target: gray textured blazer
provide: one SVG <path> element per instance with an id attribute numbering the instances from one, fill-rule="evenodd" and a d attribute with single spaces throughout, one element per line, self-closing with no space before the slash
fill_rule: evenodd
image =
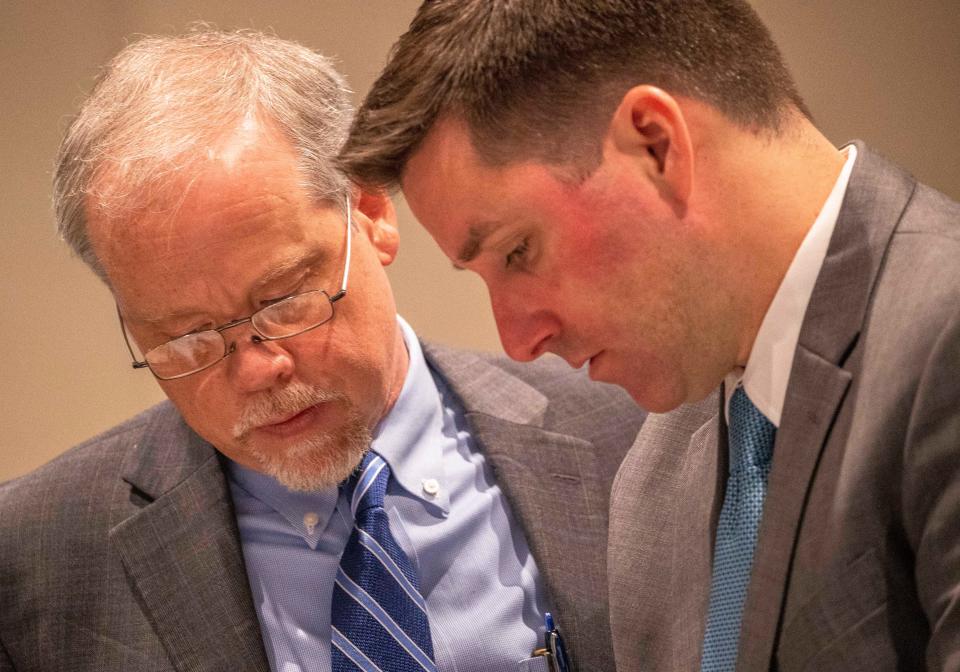
<path id="1" fill-rule="evenodd" d="M 246 671 L 269 670 L 248 585 L 231 500 L 218 453 L 192 432 L 170 403 L 164 403 L 53 460 L 36 472 L 0 487 L 0 671 Z M 482 446 L 523 528 L 580 671 L 613 669 L 606 599 L 605 553 L 609 487 L 619 462 L 637 434 L 643 415 L 626 395 L 611 386 L 593 384 L 557 360 L 527 365 L 425 345 L 427 357 L 462 401 L 477 442 Z"/>
<path id="2" fill-rule="evenodd" d="M 774 451 L 772 471 L 745 610 L 737 670 L 749 671 L 960 670 L 960 207 L 858 144 L 859 154 L 832 240 L 803 322 Z M 710 581 L 712 545 L 726 477 L 726 432 L 716 393 L 704 402 L 649 419 L 618 474 L 612 497 L 609 560 L 613 638 L 618 672 L 698 670 Z"/>

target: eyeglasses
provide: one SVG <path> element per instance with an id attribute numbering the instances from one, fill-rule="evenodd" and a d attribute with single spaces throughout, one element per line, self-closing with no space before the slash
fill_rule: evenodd
<path id="1" fill-rule="evenodd" d="M 130 343 L 119 307 L 117 311 L 124 340 L 131 357 L 133 369 L 148 368 L 157 379 L 171 380 L 185 377 L 211 367 L 237 350 L 236 342 L 227 343 L 223 332 L 248 322 L 256 333 L 251 336 L 252 342 L 259 343 L 284 339 L 299 335 L 323 325 L 334 317 L 334 304 L 346 295 L 351 255 L 352 221 L 349 195 L 346 200 L 346 255 L 340 290 L 331 296 L 324 290 L 312 290 L 292 295 L 265 307 L 245 318 L 237 319 L 215 328 L 194 332 L 175 338 L 147 351 L 142 361 L 138 360 Z"/>

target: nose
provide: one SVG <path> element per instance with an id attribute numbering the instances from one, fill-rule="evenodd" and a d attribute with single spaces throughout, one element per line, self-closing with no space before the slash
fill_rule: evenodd
<path id="1" fill-rule="evenodd" d="M 288 382 L 293 374 L 295 366 L 292 355 L 284 346 L 284 341 L 265 341 L 254 335 L 244 336 L 238 333 L 235 340 L 228 342 L 232 352 L 225 362 L 229 368 L 229 376 L 234 386 L 241 392 L 259 392 Z"/>
<path id="2" fill-rule="evenodd" d="M 517 361 L 532 361 L 551 349 L 560 332 L 560 323 L 555 313 L 548 309 L 540 306 L 533 296 L 506 292 L 501 293 L 490 290 L 490 295 L 492 307 L 502 345 L 508 356 Z"/>

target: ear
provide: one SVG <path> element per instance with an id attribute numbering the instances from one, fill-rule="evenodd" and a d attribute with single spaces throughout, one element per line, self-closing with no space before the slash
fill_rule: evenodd
<path id="1" fill-rule="evenodd" d="M 392 263 L 398 253 L 399 239 L 396 210 L 390 198 L 385 192 L 361 189 L 354 192 L 354 220 L 361 231 L 365 232 L 375 249 L 382 265 L 386 266 Z"/>
<path id="2" fill-rule="evenodd" d="M 669 200 L 675 209 L 684 212 L 693 188 L 693 168 L 694 160 L 690 133 L 680 106 L 676 99 L 661 89 L 646 84 L 630 89 L 622 99 L 611 121 L 608 136 L 615 150 L 635 162 L 647 176 L 665 200 Z"/>

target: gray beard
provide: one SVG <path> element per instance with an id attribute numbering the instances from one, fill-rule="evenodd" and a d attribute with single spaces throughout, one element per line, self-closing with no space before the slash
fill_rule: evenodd
<path id="1" fill-rule="evenodd" d="M 370 431 L 345 395 L 300 383 L 293 383 L 287 387 L 261 397 L 246 409 L 233 431 L 241 450 L 253 458 L 262 472 L 274 478 L 288 489 L 298 491 L 314 491 L 334 486 L 348 478 L 369 449 L 372 438 Z M 341 403 L 346 409 L 346 416 L 343 423 L 329 431 L 320 432 L 282 449 L 268 448 L 251 439 L 250 430 L 273 418 L 301 411 L 313 405 L 332 402 Z"/>

